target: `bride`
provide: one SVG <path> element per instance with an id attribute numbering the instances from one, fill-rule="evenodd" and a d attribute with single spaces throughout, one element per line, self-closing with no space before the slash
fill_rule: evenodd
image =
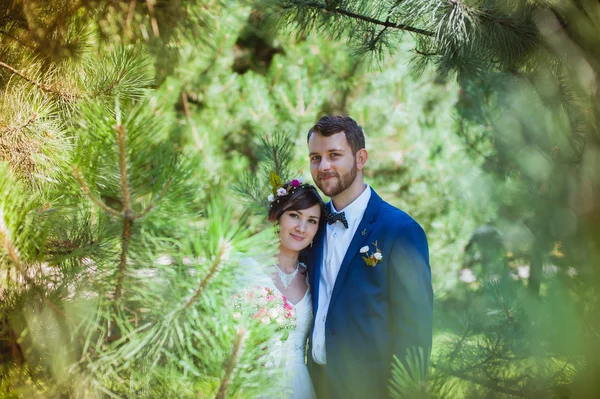
<path id="1" fill-rule="evenodd" d="M 269 196 L 269 206 L 268 219 L 279 226 L 279 250 L 276 256 L 276 263 L 265 270 L 269 278 L 267 283 L 287 298 L 288 303 L 294 308 L 296 316 L 296 325 L 281 348 L 273 349 L 282 356 L 273 355 L 282 359 L 284 368 L 282 386 L 283 397 L 291 399 L 311 399 L 316 398 L 305 361 L 305 345 L 313 321 L 311 297 L 306 267 L 299 259 L 300 251 L 310 245 L 318 229 L 324 205 L 314 186 L 295 179 L 277 188 L 276 193 Z"/>

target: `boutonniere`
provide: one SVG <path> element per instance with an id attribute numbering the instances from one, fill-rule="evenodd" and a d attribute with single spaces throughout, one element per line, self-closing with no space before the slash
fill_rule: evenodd
<path id="1" fill-rule="evenodd" d="M 377 265 L 381 261 L 383 257 L 381 250 L 377 247 L 377 240 L 373 244 L 376 250 L 369 254 L 370 248 L 369 246 L 365 246 L 360 249 L 360 253 L 366 255 L 362 257 L 367 266 L 373 267 Z"/>

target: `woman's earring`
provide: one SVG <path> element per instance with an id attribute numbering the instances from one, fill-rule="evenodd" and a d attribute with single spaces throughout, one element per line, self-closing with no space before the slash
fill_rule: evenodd
<path id="1" fill-rule="evenodd" d="M 311 239 L 310 247 L 312 248 L 313 244 L 313 242 Z"/>

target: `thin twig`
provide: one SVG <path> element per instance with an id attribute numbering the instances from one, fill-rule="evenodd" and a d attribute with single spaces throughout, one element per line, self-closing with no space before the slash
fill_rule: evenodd
<path id="1" fill-rule="evenodd" d="M 207 285 L 209 281 L 217 271 L 222 261 L 223 256 L 225 252 L 225 249 L 223 245 L 221 245 L 219 252 L 210 268 L 208 273 L 204 279 L 202 280 L 192 296 L 188 299 L 184 305 L 184 309 L 186 309 L 199 298 Z"/>
<path id="2" fill-rule="evenodd" d="M 28 120 L 23 124 L 19 126 L 10 126 L 2 127 L 2 129 L 0 129 L 0 132 L 4 133 L 5 132 L 11 133 L 18 132 L 26 128 L 30 125 L 37 120 L 39 114 L 35 111 Z M 0 139 L 1 141 L 1 136 Z"/>
<path id="3" fill-rule="evenodd" d="M 136 220 L 140 219 L 144 217 L 155 208 L 155 207 L 159 201 L 164 195 L 166 193 L 172 182 L 172 179 L 169 179 L 165 184 L 158 195 L 157 195 L 149 206 L 142 212 L 134 216 L 134 220 Z"/>
<path id="4" fill-rule="evenodd" d="M 74 164 L 73 169 L 74 175 L 85 194 L 95 203 L 102 209 L 114 216 L 121 217 L 121 215 L 119 212 L 105 204 L 103 201 L 91 193 L 91 191 L 80 172 L 78 167 Z"/>
<path id="5" fill-rule="evenodd" d="M 26 274 L 23 268 L 23 266 L 20 260 L 20 255 L 18 250 L 10 238 L 10 232 L 6 224 L 2 208 L 0 208 L 0 234 L 3 238 L 3 245 L 6 251 L 9 255 L 15 265 L 17 270 L 27 284 L 35 285 L 33 279 Z"/>
<path id="6" fill-rule="evenodd" d="M 118 150 L 121 187 L 122 198 L 124 202 L 124 215 L 127 219 L 131 217 L 132 209 L 132 202 L 129 187 L 127 168 L 126 136 L 125 127 L 119 123 L 116 127 Z"/>
<path id="7" fill-rule="evenodd" d="M 116 288 L 115 291 L 115 300 L 121 299 L 122 291 L 122 287 L 126 269 L 127 257 L 128 249 L 131 238 L 131 229 L 133 222 L 131 219 L 124 218 L 122 238 L 122 249 L 121 254 Z"/>
<path id="8" fill-rule="evenodd" d="M 154 0 L 147 0 L 146 3 L 149 11 L 153 33 L 155 37 L 159 37 L 159 29 L 157 21 L 155 16 L 154 9 Z"/>
<path id="9" fill-rule="evenodd" d="M 274 145 L 272 150 L 273 152 L 273 157 L 275 170 L 275 174 L 278 176 L 282 176 L 280 174 L 281 171 L 280 170 L 279 158 L 277 149 Z"/>
<path id="10" fill-rule="evenodd" d="M 192 130 L 192 134 L 197 146 L 200 150 L 203 150 L 204 146 L 201 140 L 197 129 L 191 117 L 191 113 L 190 112 L 187 92 L 183 91 L 181 93 L 182 102 L 184 107 L 184 111 L 187 120 L 190 125 Z"/>
<path id="11" fill-rule="evenodd" d="M 122 287 L 126 269 L 128 248 L 131 238 L 131 230 L 135 216 L 132 207 L 132 201 L 129 186 L 127 167 L 126 132 L 124 126 L 120 123 L 116 125 L 117 142 L 119 161 L 119 166 L 121 178 L 121 192 L 124 205 L 123 214 L 120 216 L 124 219 L 123 224 L 123 229 L 121 243 L 122 248 L 117 283 L 115 291 L 115 299 L 117 300 L 121 297 Z"/>
<path id="12" fill-rule="evenodd" d="M 247 336 L 247 332 L 244 328 L 240 328 L 237 333 L 235 342 L 234 343 L 232 351 L 228 359 L 228 361 L 225 367 L 225 373 L 217 394 L 215 398 L 217 399 L 221 399 L 225 398 L 228 388 L 232 378 L 233 371 L 235 367 L 238 363 L 241 355 L 243 346 Z"/>
<path id="13" fill-rule="evenodd" d="M 130 3 L 128 13 L 126 20 L 126 28 L 129 35 L 133 36 L 131 26 L 135 12 L 136 4 L 136 0 L 131 0 Z"/>
<path id="14" fill-rule="evenodd" d="M 48 86 L 29 77 L 27 75 L 11 66 L 1 61 L 0 62 L 0 66 L 10 71 L 23 79 L 39 88 L 42 91 L 58 95 L 63 95 L 57 91 L 52 89 Z"/>
<path id="15" fill-rule="evenodd" d="M 419 49 L 415 47 L 414 51 L 418 54 L 424 56 L 432 56 L 441 55 L 441 53 L 433 52 L 427 52 L 420 50 Z"/>
<path id="16" fill-rule="evenodd" d="M 108 93 L 109 92 L 115 87 L 119 84 L 126 75 L 127 72 L 124 67 L 120 72 L 118 77 L 108 84 L 107 86 L 89 94 L 90 97 L 95 97 L 99 95 Z"/>
<path id="17" fill-rule="evenodd" d="M 33 50 L 35 47 L 10 34 L 10 33 L 0 30 L 0 34 L 11 39 L 16 42 L 23 46 Z"/>
<path id="18" fill-rule="evenodd" d="M 312 3 L 302 3 L 303 6 L 315 8 L 334 13 L 338 13 L 345 16 L 355 19 L 360 20 L 374 24 L 387 27 L 411 32 L 432 37 L 436 34 L 433 32 L 414 27 L 404 24 L 400 24 L 387 21 L 383 21 L 353 12 L 342 8 L 334 7 L 324 4 L 310 2 Z"/>
<path id="19" fill-rule="evenodd" d="M 444 373 L 463 380 L 472 382 L 493 391 L 502 393 L 518 397 L 526 397 L 526 395 L 522 392 L 495 384 L 491 383 L 487 380 L 485 380 L 472 376 L 466 374 L 455 370 L 443 368 L 442 369 L 438 368 L 436 364 L 432 364 L 433 367 L 436 368 Z"/>

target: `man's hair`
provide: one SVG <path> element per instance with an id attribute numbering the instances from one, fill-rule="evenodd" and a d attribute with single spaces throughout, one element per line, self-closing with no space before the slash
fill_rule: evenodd
<path id="1" fill-rule="evenodd" d="M 332 136 L 337 133 L 344 132 L 354 156 L 361 149 L 365 148 L 365 141 L 363 129 L 357 123 L 357 122 L 347 115 L 340 115 L 338 116 L 323 116 L 309 131 L 307 137 L 307 143 L 312 134 L 316 133 L 326 137 Z"/>
<path id="2" fill-rule="evenodd" d="M 322 199 L 316 190 L 314 186 L 307 184 L 300 185 L 300 187 L 293 189 L 291 193 L 281 197 L 277 196 L 271 205 L 268 214 L 268 220 L 271 222 L 276 222 L 287 211 L 301 211 L 310 208 L 315 205 L 319 205 L 321 216 L 320 220 L 323 220 L 324 204 Z"/>

